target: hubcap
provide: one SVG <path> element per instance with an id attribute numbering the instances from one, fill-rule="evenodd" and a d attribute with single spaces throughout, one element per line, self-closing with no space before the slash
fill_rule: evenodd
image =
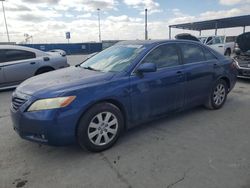
<path id="1" fill-rule="evenodd" d="M 116 117 L 113 113 L 109 112 L 102 112 L 98 114 L 91 120 L 91 121 L 88 128 L 88 137 L 93 144 L 100 146 L 105 145 L 109 143 L 113 140 L 117 133 L 118 129 L 118 121 Z"/>
<path id="2" fill-rule="evenodd" d="M 226 91 L 224 85 L 222 84 L 218 84 L 214 91 L 213 98 L 215 104 L 219 106 L 220 105 L 223 103 L 226 95 Z"/>

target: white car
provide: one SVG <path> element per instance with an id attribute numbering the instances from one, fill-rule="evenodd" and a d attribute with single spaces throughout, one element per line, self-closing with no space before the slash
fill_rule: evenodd
<path id="1" fill-rule="evenodd" d="M 208 36 L 206 37 L 198 37 L 198 38 L 203 44 L 207 45 L 213 49 L 224 55 L 229 56 L 231 55 L 234 50 L 235 43 L 232 37 L 222 36 Z"/>
<path id="2" fill-rule="evenodd" d="M 14 88 L 26 79 L 36 75 L 62 68 L 68 67 L 67 58 L 59 53 L 57 52 L 44 52 L 36 49 L 15 45 L 0 45 L 0 90 Z"/>

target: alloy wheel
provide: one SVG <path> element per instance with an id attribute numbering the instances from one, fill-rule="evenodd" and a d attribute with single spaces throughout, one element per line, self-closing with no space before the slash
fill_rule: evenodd
<path id="1" fill-rule="evenodd" d="M 109 112 L 102 112 L 93 117 L 88 127 L 88 137 L 89 139 L 94 145 L 101 146 L 105 145 L 111 142 L 115 137 L 118 131 L 118 121 L 116 117 L 113 113 Z"/>
<path id="2" fill-rule="evenodd" d="M 222 84 L 218 84 L 214 91 L 213 96 L 214 103 L 218 106 L 222 104 L 223 103 L 226 96 L 226 90 L 224 85 Z"/>

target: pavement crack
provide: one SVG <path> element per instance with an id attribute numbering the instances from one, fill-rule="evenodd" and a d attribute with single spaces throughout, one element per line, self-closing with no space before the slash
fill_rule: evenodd
<path id="1" fill-rule="evenodd" d="M 186 175 L 190 169 L 189 169 L 185 172 L 184 172 L 183 176 L 174 182 L 168 185 L 167 188 L 171 188 L 177 184 L 185 180 L 186 176 Z"/>
<path id="2" fill-rule="evenodd" d="M 102 153 L 100 153 L 100 155 L 103 161 L 105 161 L 111 169 L 117 176 L 118 179 L 122 182 L 128 186 L 128 188 L 132 188 L 132 186 L 128 181 L 119 171 L 107 157 Z"/>

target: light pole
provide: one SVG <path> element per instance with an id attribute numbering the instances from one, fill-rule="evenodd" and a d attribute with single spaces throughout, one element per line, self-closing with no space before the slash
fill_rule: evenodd
<path id="1" fill-rule="evenodd" d="M 10 42 L 10 39 L 8 29 L 6 17 L 5 12 L 4 3 L 3 3 L 5 0 L 0 0 L 1 1 L 2 1 L 2 6 L 4 17 L 6 30 L 8 39 L 8 42 Z"/>
<path id="2" fill-rule="evenodd" d="M 148 20 L 147 15 L 148 9 L 145 9 L 145 40 L 148 40 L 148 36 L 147 23 L 147 18 Z"/>
<path id="3" fill-rule="evenodd" d="M 101 42 L 101 31 L 100 18 L 100 8 L 97 9 L 98 13 L 98 17 L 99 31 L 99 42 Z"/>

